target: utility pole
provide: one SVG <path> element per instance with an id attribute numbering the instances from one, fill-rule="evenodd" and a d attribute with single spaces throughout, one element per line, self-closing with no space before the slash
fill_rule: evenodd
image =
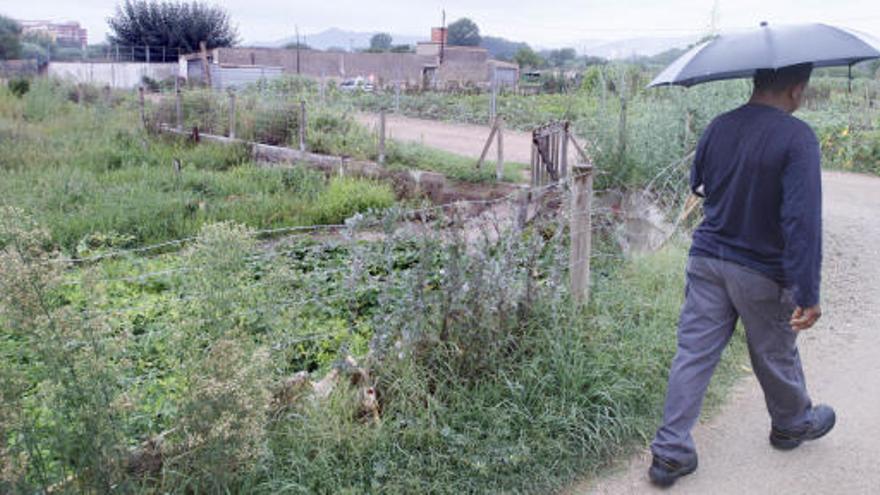
<path id="1" fill-rule="evenodd" d="M 440 37 L 440 49 L 439 64 L 442 65 L 444 58 L 445 45 L 447 36 L 446 29 L 446 18 L 445 9 L 443 9 L 442 12 L 441 30 Z"/>
<path id="2" fill-rule="evenodd" d="M 300 51 L 301 47 L 298 29 L 298 25 L 295 25 L 296 47 L 296 69 L 298 76 L 300 73 Z"/>
<path id="3" fill-rule="evenodd" d="M 710 36 L 716 36 L 719 34 L 720 26 L 720 5 L 719 0 L 715 0 L 710 15 L 709 26 Z"/>

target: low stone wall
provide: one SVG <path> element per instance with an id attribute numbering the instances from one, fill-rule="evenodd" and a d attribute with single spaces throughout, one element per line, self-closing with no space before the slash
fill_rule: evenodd
<path id="1" fill-rule="evenodd" d="M 199 140 L 231 145 L 235 144 L 248 146 L 252 157 L 258 163 L 287 166 L 295 164 L 303 164 L 321 171 L 329 176 L 338 175 L 346 175 L 392 182 L 399 196 L 423 195 L 436 204 L 445 204 L 462 200 L 478 201 L 503 197 L 521 189 L 521 185 L 505 183 L 479 184 L 460 183 L 450 180 L 443 175 L 435 172 L 413 170 L 391 171 L 375 162 L 359 160 L 351 160 L 339 157 L 305 152 L 290 148 L 257 143 L 215 135 L 200 133 Z M 178 130 L 170 126 L 164 125 L 159 129 L 165 133 L 187 137 L 191 136 L 190 132 Z"/>

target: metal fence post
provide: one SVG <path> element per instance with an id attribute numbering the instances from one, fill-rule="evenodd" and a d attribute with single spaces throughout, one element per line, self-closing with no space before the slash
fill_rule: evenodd
<path id="1" fill-rule="evenodd" d="M 570 258 L 569 262 L 571 294 L 576 305 L 588 304 L 590 293 L 591 228 L 591 210 L 593 183 L 593 166 L 580 164 L 574 167 L 572 175 L 573 183 L 572 191 L 570 227 L 571 235 Z"/>

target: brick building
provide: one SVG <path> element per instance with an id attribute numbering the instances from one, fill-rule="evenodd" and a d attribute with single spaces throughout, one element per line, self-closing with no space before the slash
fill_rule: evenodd
<path id="1" fill-rule="evenodd" d="M 79 23 L 74 21 L 58 23 L 41 20 L 25 20 L 18 21 L 22 28 L 22 34 L 37 34 L 47 36 L 60 46 L 84 48 L 88 45 L 88 36 L 87 29 L 83 28 Z"/>

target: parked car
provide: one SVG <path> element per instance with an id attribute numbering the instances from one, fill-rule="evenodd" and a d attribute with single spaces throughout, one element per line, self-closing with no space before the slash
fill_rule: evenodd
<path id="1" fill-rule="evenodd" d="M 351 92 L 358 91 L 373 92 L 375 88 L 373 84 L 367 80 L 361 77 L 356 77 L 358 78 L 347 79 L 342 82 L 338 88 L 342 91 Z"/>

